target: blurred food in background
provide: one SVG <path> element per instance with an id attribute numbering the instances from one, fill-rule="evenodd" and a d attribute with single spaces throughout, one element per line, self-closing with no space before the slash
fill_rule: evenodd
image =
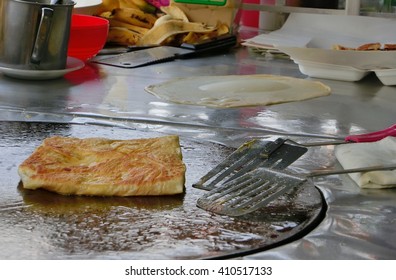
<path id="1" fill-rule="evenodd" d="M 178 46 L 184 43 L 195 43 L 207 39 L 215 38 L 230 32 L 230 24 L 220 20 L 214 25 L 199 21 L 192 21 L 187 13 L 177 5 L 172 2 L 167 6 L 157 7 L 145 0 L 104 0 L 96 15 L 108 19 L 110 24 L 107 42 L 111 44 L 131 46 L 132 45 L 167 45 Z M 205 6 L 200 5 L 200 9 Z"/>

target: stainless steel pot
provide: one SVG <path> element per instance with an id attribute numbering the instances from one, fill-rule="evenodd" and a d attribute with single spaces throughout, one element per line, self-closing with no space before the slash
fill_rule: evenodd
<path id="1" fill-rule="evenodd" d="M 1 66 L 19 69 L 36 70 L 47 70 L 64 69 L 66 65 L 67 55 L 67 51 L 70 29 L 72 10 L 75 3 L 70 0 L 57 1 L 57 4 L 50 4 L 54 1 L 48 0 L 2 0 L 0 4 L 0 62 Z"/>

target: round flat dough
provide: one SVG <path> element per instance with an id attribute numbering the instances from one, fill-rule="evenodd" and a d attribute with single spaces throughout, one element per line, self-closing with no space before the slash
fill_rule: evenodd
<path id="1" fill-rule="evenodd" d="M 238 75 L 216 76 L 202 76 L 183 78 L 179 78 L 158 84 L 147 86 L 145 90 L 150 93 L 162 99 L 172 102 L 182 104 L 207 106 L 208 107 L 225 108 L 249 106 L 265 105 L 304 100 L 329 95 L 331 90 L 328 86 L 320 82 L 301 79 L 291 77 L 260 74 L 255 75 Z"/>

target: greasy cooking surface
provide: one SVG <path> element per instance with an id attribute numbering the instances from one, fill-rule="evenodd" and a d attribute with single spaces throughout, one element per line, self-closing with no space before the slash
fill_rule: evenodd
<path id="1" fill-rule="evenodd" d="M 320 220 L 323 208 L 321 195 L 317 189 L 311 186 L 302 187 L 271 205 L 265 210 L 240 218 L 236 218 L 214 215 L 197 208 L 194 203 L 205 191 L 192 188 L 191 184 L 230 153 L 230 149 L 220 145 L 181 138 L 183 157 L 187 166 L 186 191 L 184 195 L 161 197 L 144 197 L 114 198 L 63 196 L 43 191 L 27 191 L 20 187 L 16 168 L 41 142 L 44 138 L 55 135 L 82 137 L 98 136 L 119 139 L 151 137 L 160 136 L 158 133 L 90 125 L 78 125 L 8 122 L 1 122 L 0 131 L 0 144 L 2 152 L 0 156 L 0 239 L 2 243 L 0 259 L 92 259 L 96 258 L 117 259 L 178 259 L 227 257 L 272 247 L 283 242 L 289 238 L 299 236 L 316 225 Z"/>

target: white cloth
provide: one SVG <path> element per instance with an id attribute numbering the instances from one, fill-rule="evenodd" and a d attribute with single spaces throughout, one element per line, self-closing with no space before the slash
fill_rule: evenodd
<path id="1" fill-rule="evenodd" d="M 335 152 L 336 157 L 344 169 L 356 168 L 383 165 L 388 165 L 392 164 L 396 165 L 396 137 L 387 137 L 379 141 L 368 143 L 363 143 L 343 144 L 336 147 Z M 362 188 L 389 188 L 396 187 L 396 168 L 395 170 L 383 171 L 373 171 L 361 173 L 350 173 L 349 176 Z"/>

